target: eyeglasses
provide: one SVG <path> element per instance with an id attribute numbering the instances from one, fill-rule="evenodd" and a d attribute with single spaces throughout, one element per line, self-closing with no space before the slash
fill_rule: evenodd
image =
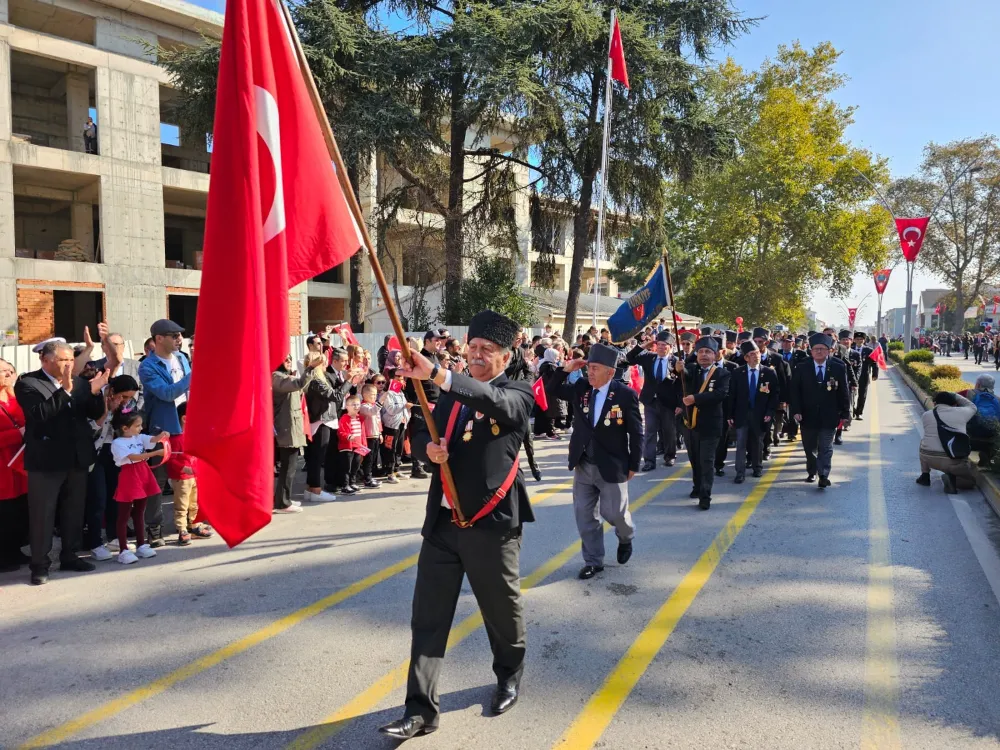
<path id="1" fill-rule="evenodd" d="M 374 383 L 376 385 L 383 385 L 387 382 L 386 381 L 381 379 L 379 380 L 375 380 Z"/>

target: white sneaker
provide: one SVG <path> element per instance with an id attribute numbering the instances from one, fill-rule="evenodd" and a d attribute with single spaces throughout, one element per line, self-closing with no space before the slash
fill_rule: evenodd
<path id="1" fill-rule="evenodd" d="M 292 499 L 291 501 L 290 499 L 290 504 L 294 507 L 301 507 L 302 504 L 301 501 Z"/>
<path id="2" fill-rule="evenodd" d="M 148 559 L 146 558 L 156 557 L 156 553 L 148 543 L 143 545 L 139 546 L 135 552 L 135 555 L 139 558 Z"/>
<path id="3" fill-rule="evenodd" d="M 306 491 L 303 495 L 303 501 L 322 503 L 336 501 L 336 495 L 323 491 L 316 493 Z"/>
<path id="4" fill-rule="evenodd" d="M 298 505 L 293 505 L 289 507 L 285 508 L 275 508 L 272 513 L 279 514 L 287 514 L 300 513 L 304 511 L 300 504 Z"/>
<path id="5" fill-rule="evenodd" d="M 117 557 L 117 561 L 122 564 L 130 564 L 135 563 L 139 560 L 136 554 L 128 550 L 124 551 L 125 552 L 120 552 Z"/>
<path id="6" fill-rule="evenodd" d="M 111 560 L 113 556 L 105 545 L 100 546 L 92 549 L 91 552 L 94 560 L 101 562 Z"/>

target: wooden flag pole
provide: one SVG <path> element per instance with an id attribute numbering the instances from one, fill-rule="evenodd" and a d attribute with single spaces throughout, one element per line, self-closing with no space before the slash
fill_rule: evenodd
<path id="1" fill-rule="evenodd" d="M 290 38 L 318 120 L 339 180 L 363 240 L 377 284 L 384 300 L 394 332 L 400 344 L 402 356 L 412 365 L 413 360 L 412 353 L 372 242 L 366 224 L 361 208 L 348 177 L 348 173 L 335 138 L 296 29 L 284 0 L 278 0 Z M 440 437 L 421 380 L 413 379 L 414 388 L 432 440 L 435 444 L 440 444 Z M 448 462 L 440 464 L 443 482 L 455 503 L 455 511 L 459 521 L 464 524 L 466 520 L 459 505 L 458 494 Z"/>
<path id="2" fill-rule="evenodd" d="M 669 295 L 671 306 L 671 315 L 674 331 L 676 348 L 678 352 L 682 352 L 679 336 L 677 322 L 677 316 L 671 278 L 669 268 L 666 251 L 662 256 L 662 261 L 665 273 L 667 284 L 667 290 Z M 686 391 L 683 371 L 680 375 L 682 393 L 682 397 L 686 397 Z M 689 423 L 688 411 L 688 407 L 684 404 L 685 418 L 685 423 Z M 682 356 L 679 361 L 684 363 L 684 369 L 686 373 L 686 364 Z"/>

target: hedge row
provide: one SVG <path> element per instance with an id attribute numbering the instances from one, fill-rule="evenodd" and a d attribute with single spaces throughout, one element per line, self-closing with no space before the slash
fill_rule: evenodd
<path id="1" fill-rule="evenodd" d="M 888 344 L 888 348 L 890 352 L 895 351 L 901 351 L 905 348 L 904 346 L 904 342 L 900 341 L 890 341 Z"/>
<path id="2" fill-rule="evenodd" d="M 890 359 L 902 370 L 923 390 L 932 396 L 940 391 L 951 392 L 958 392 L 974 387 L 969 383 L 963 380 L 961 370 L 955 365 L 933 365 L 933 353 L 927 350 L 914 350 L 904 355 L 898 350 L 891 350 L 889 354 Z"/>

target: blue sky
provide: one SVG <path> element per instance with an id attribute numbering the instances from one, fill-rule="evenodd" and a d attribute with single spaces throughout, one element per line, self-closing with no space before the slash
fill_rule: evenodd
<path id="1" fill-rule="evenodd" d="M 717 51 L 719 61 L 729 55 L 746 68 L 755 68 L 781 45 L 798 40 L 807 48 L 826 40 L 842 51 L 839 69 L 851 79 L 836 97 L 842 104 L 856 106 L 855 121 L 847 133 L 853 143 L 888 158 L 894 177 L 912 174 L 919 165 L 924 147 L 930 141 L 943 142 L 1000 131 L 1000 99 L 995 82 L 1000 65 L 1000 47 L 995 36 L 1000 32 L 1000 0 L 734 0 L 734 6 L 747 17 L 762 17 L 759 26 L 728 49 Z M 812 302 L 820 317 L 832 323 L 845 322 L 844 304 L 817 293 Z M 892 278 L 884 296 L 885 309 L 904 305 L 905 277 L 901 267 Z M 869 276 L 857 279 L 851 300 L 853 305 L 875 288 Z M 875 299 L 873 294 L 859 314 L 859 325 L 875 322 Z M 941 282 L 917 272 L 914 289 L 941 287 Z M 199 5 L 221 11 L 223 0 L 200 0 Z"/>

